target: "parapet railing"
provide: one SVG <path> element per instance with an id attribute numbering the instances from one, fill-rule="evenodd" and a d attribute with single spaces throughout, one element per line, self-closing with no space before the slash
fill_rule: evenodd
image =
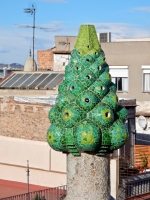
<path id="1" fill-rule="evenodd" d="M 31 192 L 23 194 L 13 196 L 4 198 L 1 198 L 0 200 L 62 200 L 66 197 L 66 193 L 67 187 L 65 184 L 65 186 L 61 186 L 54 188 L 50 188 L 42 190 L 36 191 Z"/>
<path id="2" fill-rule="evenodd" d="M 120 195 L 119 193 L 119 198 L 117 199 L 129 199 L 133 197 L 136 197 L 147 194 L 150 194 L 150 172 L 146 172 L 139 174 L 126 178 L 125 178 L 120 181 L 123 183 L 121 183 L 119 188 L 120 192 L 119 190 Z"/>

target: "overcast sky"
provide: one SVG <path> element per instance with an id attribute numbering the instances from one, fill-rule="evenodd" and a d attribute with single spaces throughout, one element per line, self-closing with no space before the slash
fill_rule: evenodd
<path id="1" fill-rule="evenodd" d="M 54 41 L 54 35 L 77 35 L 81 24 L 91 24 L 95 25 L 97 32 L 111 32 L 113 42 L 117 38 L 137 38 L 150 37 L 150 0 L 79 0 L 37 0 L 33 1 L 23 0 L 0 0 L 0 63 L 10 64 L 14 62 L 24 64 L 25 60 L 29 57 L 29 51 L 32 50 L 32 28 L 20 28 L 19 25 L 33 25 L 33 15 L 24 13 L 24 8 L 30 8 L 33 3 L 36 9 L 36 13 L 35 20 L 36 26 L 45 27 L 43 28 L 50 28 L 46 30 L 39 29 L 35 29 L 35 60 L 37 50 L 49 49 L 55 46 Z"/>

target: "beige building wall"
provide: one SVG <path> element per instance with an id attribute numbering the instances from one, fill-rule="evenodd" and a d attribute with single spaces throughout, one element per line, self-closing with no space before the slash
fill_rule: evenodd
<path id="1" fill-rule="evenodd" d="M 147 94 L 149 93 L 144 93 L 142 90 L 142 65 L 150 65 L 150 42 L 112 42 L 110 43 L 103 43 L 101 44 L 102 48 L 104 51 L 106 56 L 106 60 L 109 65 L 124 65 L 128 66 L 129 72 L 128 70 L 129 78 L 129 91 L 126 93 L 117 93 L 119 97 L 126 98 L 134 98 L 138 100 L 136 101 L 149 101 L 150 99 L 150 95 Z"/>
<path id="2" fill-rule="evenodd" d="M 30 176 L 29 178 L 30 184 L 38 185 L 48 187 L 56 187 L 64 185 L 66 185 L 66 175 L 65 173 L 57 172 L 45 171 L 31 168 L 30 171 Z M 17 166 L 6 164 L 0 164 L 0 170 L 1 174 L 0 175 L 0 179 L 14 181 L 18 182 L 27 183 L 27 174 L 26 169 L 25 167 Z"/>
<path id="3" fill-rule="evenodd" d="M 116 42 L 124 42 L 131 41 L 129 42 L 138 41 L 150 41 L 150 38 L 116 38 Z"/>
<path id="4" fill-rule="evenodd" d="M 76 42 L 77 37 L 75 36 L 55 36 L 55 51 L 70 51 L 74 49 L 74 46 Z"/>
<path id="5" fill-rule="evenodd" d="M 14 138 L 10 137 L 0 136 L 0 171 L 1 171 L 0 175 L 0 179 L 16 181 L 26 183 L 27 178 L 26 176 L 27 160 L 29 161 L 30 173 L 30 184 L 40 185 L 50 187 L 55 187 L 67 184 L 66 183 L 66 155 L 61 153 L 62 152 L 57 152 L 50 148 L 47 142 L 33 141 L 25 139 Z"/>

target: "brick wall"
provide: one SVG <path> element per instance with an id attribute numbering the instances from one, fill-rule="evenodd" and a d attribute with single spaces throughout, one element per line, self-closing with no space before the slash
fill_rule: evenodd
<path id="1" fill-rule="evenodd" d="M 37 55 L 38 65 L 39 69 L 53 69 L 54 58 L 53 57 L 53 52 L 50 48 L 50 50 L 41 50 L 37 51 Z"/>
<path id="2" fill-rule="evenodd" d="M 46 136 L 47 130 L 50 125 L 50 123 L 48 117 L 48 113 L 50 109 L 50 105 L 24 103 L 16 102 L 10 97 L 3 97 L 5 98 L 0 98 L 0 135 L 19 138 L 41 141 L 46 141 Z"/>

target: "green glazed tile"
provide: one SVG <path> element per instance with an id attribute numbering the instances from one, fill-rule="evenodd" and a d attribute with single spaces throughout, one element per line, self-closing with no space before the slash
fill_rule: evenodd
<path id="1" fill-rule="evenodd" d="M 111 91 L 115 93 L 116 93 L 117 89 L 115 84 L 112 82 L 110 84 L 109 90 L 110 88 L 110 92 Z"/>
<path id="2" fill-rule="evenodd" d="M 83 71 L 85 67 L 84 64 L 80 63 L 80 61 L 74 65 L 73 69 L 73 73 L 77 76 Z"/>
<path id="3" fill-rule="evenodd" d="M 49 144 L 54 150 L 59 151 L 65 151 L 65 148 L 62 143 L 61 140 L 63 136 L 63 131 L 62 127 L 55 123 L 53 123 L 48 130 L 47 135 L 47 140 Z"/>
<path id="4" fill-rule="evenodd" d="M 110 127 L 109 132 L 111 132 L 112 136 L 111 143 L 111 150 L 115 150 L 119 148 L 124 145 L 128 138 L 128 132 L 125 125 L 120 120 L 116 120 L 118 121 L 114 122 L 114 124 Z"/>
<path id="5" fill-rule="evenodd" d="M 117 110 L 116 113 L 119 119 L 124 123 L 126 120 L 128 116 L 128 113 L 126 108 L 120 105 L 119 105 Z"/>
<path id="6" fill-rule="evenodd" d="M 69 94 L 74 95 L 76 97 L 81 94 L 82 91 L 84 91 L 85 87 L 79 80 L 74 80 L 73 83 L 72 81 L 70 85 L 69 83 L 68 90 Z"/>
<path id="7" fill-rule="evenodd" d="M 87 91 L 89 90 L 83 92 L 77 97 L 76 102 L 79 107 L 85 111 L 89 111 L 93 108 L 99 103 L 99 99 L 97 95 L 91 91 Z"/>
<path id="8" fill-rule="evenodd" d="M 78 106 L 75 105 L 77 104 L 70 104 L 66 106 L 65 106 L 63 110 L 62 111 L 61 115 L 62 121 L 65 127 L 68 128 L 74 127 L 78 122 L 86 116 L 86 112 L 85 114 Z"/>
<path id="9" fill-rule="evenodd" d="M 107 95 L 105 95 L 103 99 L 100 101 L 106 104 L 112 108 L 113 110 L 117 110 L 118 106 L 118 98 L 116 94 L 115 93 L 110 91 Z"/>
<path id="10" fill-rule="evenodd" d="M 67 90 L 67 83 L 64 81 L 63 81 L 59 84 L 58 88 L 58 92 L 61 93 L 62 93 L 62 92 Z"/>
<path id="11" fill-rule="evenodd" d="M 108 86 L 110 85 L 111 81 L 111 76 L 108 72 L 104 71 L 99 77 L 98 80 L 102 81 L 102 82 Z"/>
<path id="12" fill-rule="evenodd" d="M 103 103 L 100 103 L 96 105 L 89 113 L 89 119 L 93 119 L 91 120 L 97 123 L 95 124 L 98 124 L 101 128 L 101 130 L 103 126 L 104 127 L 108 126 L 112 124 L 114 120 L 114 115 L 113 111 L 108 105 Z"/>
<path id="13" fill-rule="evenodd" d="M 74 49 L 71 53 L 70 63 L 66 66 L 64 79 L 60 84 L 58 88 L 58 96 L 55 104 L 49 113 L 50 122 L 52 123 L 47 133 L 47 140 L 50 146 L 57 151 L 61 151 L 64 153 L 70 153 L 75 156 L 81 156 L 81 152 L 86 152 L 100 156 L 105 156 L 105 154 L 111 153 L 116 149 L 121 147 L 126 141 L 128 137 L 127 129 L 123 123 L 127 117 L 127 113 L 126 109 L 118 104 L 118 99 L 116 95 L 116 88 L 115 84 L 111 82 L 111 77 L 109 73 L 109 65 L 106 63 L 104 51 L 102 50 L 98 40 L 95 28 L 93 25 L 82 25 L 80 28 L 76 44 Z"/>
<path id="14" fill-rule="evenodd" d="M 100 43 L 98 41 L 97 34 L 94 26 L 92 25 L 81 25 L 80 28 L 76 44 L 75 45 L 75 49 L 78 50 L 81 56 L 85 56 L 89 54 L 94 54 L 95 52 L 99 52 L 101 50 Z"/>
<path id="15" fill-rule="evenodd" d="M 99 98 L 100 99 L 102 99 L 109 91 L 109 89 L 102 81 L 98 80 L 96 81 L 87 89 L 94 92 Z"/>
<path id="16" fill-rule="evenodd" d="M 96 77 L 94 73 L 89 69 L 84 69 L 80 75 L 78 76 L 78 80 L 80 80 L 80 81 L 84 86 L 86 88 L 90 86 L 96 79 Z"/>
<path id="17" fill-rule="evenodd" d="M 66 75 L 72 72 L 73 71 L 73 67 L 70 62 L 65 68 L 65 75 Z"/>
<path id="18" fill-rule="evenodd" d="M 86 120 L 78 124 L 77 128 L 76 126 L 75 137 L 75 143 L 77 147 L 83 151 L 95 151 L 98 147 L 100 145 L 101 139 L 101 132 L 99 128 L 93 123 L 90 121 L 86 121 Z"/>
<path id="19" fill-rule="evenodd" d="M 48 114 L 48 117 L 51 123 L 53 123 L 57 121 L 58 119 L 59 117 L 60 119 L 60 111 L 58 107 L 57 106 L 53 106 L 50 110 Z"/>

